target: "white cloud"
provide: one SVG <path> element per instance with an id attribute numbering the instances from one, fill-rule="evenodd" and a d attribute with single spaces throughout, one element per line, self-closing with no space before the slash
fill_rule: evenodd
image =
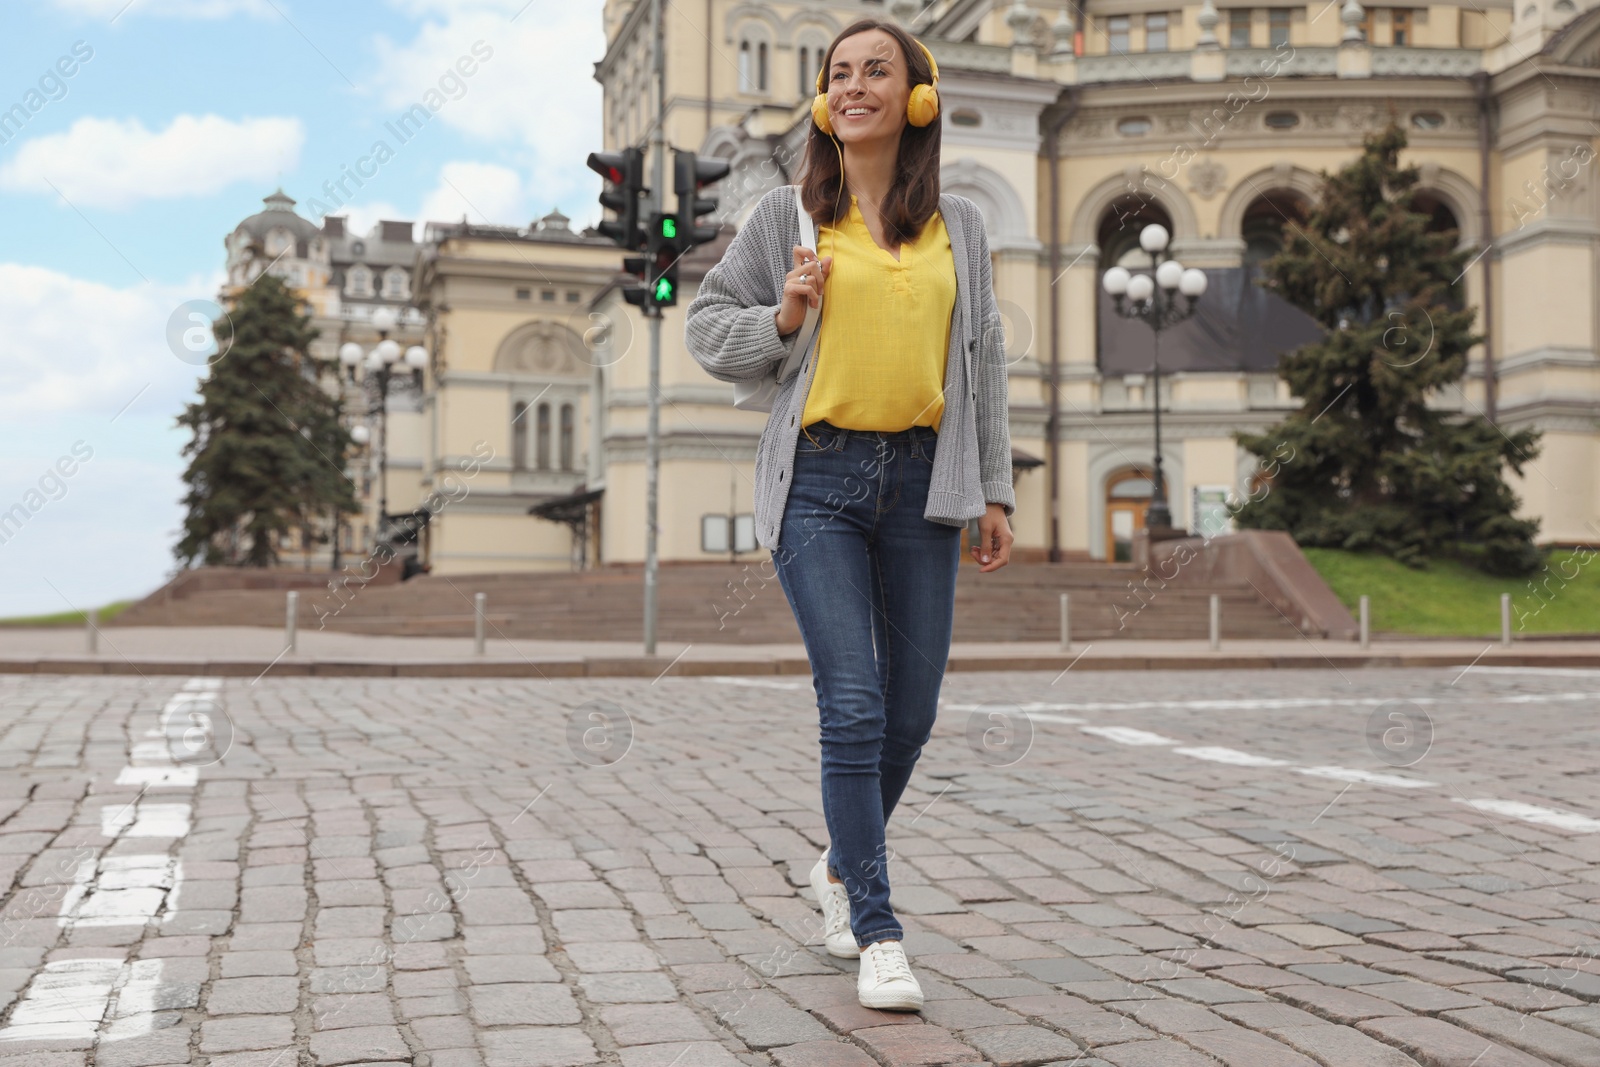
<path id="1" fill-rule="evenodd" d="M 465 215 L 473 224 L 526 225 L 528 220 L 524 215 L 524 200 L 520 176 L 512 169 L 494 164 L 462 161 L 446 163 L 441 169 L 439 184 L 424 200 L 417 219 L 423 222 L 436 221 L 449 222 L 458 221 Z"/>
<path id="2" fill-rule="evenodd" d="M 343 206 L 330 214 L 343 215 L 347 218 L 346 228 L 348 233 L 360 236 L 367 236 L 380 220 L 404 220 L 413 217 L 387 201 L 374 201 L 363 204 L 355 203 Z"/>
<path id="3" fill-rule="evenodd" d="M 418 224 L 430 222 L 459 222 L 464 215 L 474 224 L 527 226 L 530 220 L 525 209 L 525 191 L 519 175 L 510 168 L 490 163 L 452 160 L 441 167 L 437 185 L 423 197 L 417 210 L 404 210 L 387 201 L 375 201 L 349 204 L 333 213 L 347 215 L 347 231 L 365 236 L 381 220 L 410 220 Z M 413 235 L 421 238 L 420 226 Z"/>
<path id="4" fill-rule="evenodd" d="M 183 301 L 214 298 L 225 274 L 220 270 L 181 286 L 145 284 L 119 289 L 34 266 L 0 262 L 0 321 L 6 324 L 5 358 L 0 360 L 0 421 L 91 414 L 110 420 L 132 400 L 137 412 L 162 411 L 174 414 L 191 398 L 202 367 L 181 361 L 167 345 L 168 320 Z"/>
<path id="5" fill-rule="evenodd" d="M 0 170 L 0 188 L 53 194 L 52 186 L 76 206 L 121 208 L 142 200 L 208 196 L 237 181 L 266 182 L 296 167 L 306 132 L 298 118 L 263 118 L 235 121 L 211 115 L 178 115 L 165 129 L 152 133 L 137 119 L 80 118 L 67 131 L 27 140 Z"/>
<path id="6" fill-rule="evenodd" d="M 516 0 L 396 0 L 402 11 L 425 20 L 410 42 L 398 43 L 380 34 L 373 43 L 380 64 L 371 79 L 384 106 L 401 111 L 422 100 L 428 89 L 440 89 L 440 79 L 454 75 L 464 86 L 458 97 L 449 93 L 435 119 L 485 141 L 512 141 L 535 151 L 529 168 L 535 187 L 559 189 L 571 181 L 574 165 L 599 146 L 602 94 L 591 65 L 606 53 L 604 30 L 595 4 Z M 462 75 L 455 65 L 465 55 L 473 75 Z"/>
<path id="7" fill-rule="evenodd" d="M 55 0 L 56 6 L 72 13 L 107 19 L 117 18 L 120 14 L 213 19 L 242 14 L 264 17 L 273 14 L 272 7 L 264 0 L 130 0 Z"/>
<path id="8" fill-rule="evenodd" d="M 0 617 L 66 610 L 62 597 L 80 607 L 143 594 L 159 585 L 173 565 L 171 553 L 182 518 L 181 449 L 191 436 L 172 422 L 194 396 L 203 368 L 179 359 L 168 346 L 168 323 L 180 305 L 193 299 L 214 299 L 225 274 L 219 269 L 170 285 L 107 286 L 37 266 L 0 262 L 0 320 L 6 323 L 5 341 L 0 347 L 0 509 L 10 509 L 80 439 L 92 450 L 92 459 L 67 480 L 67 493 L 38 509 L 0 548 Z"/>

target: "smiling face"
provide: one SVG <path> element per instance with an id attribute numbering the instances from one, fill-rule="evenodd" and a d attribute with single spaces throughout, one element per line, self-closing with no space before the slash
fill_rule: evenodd
<path id="1" fill-rule="evenodd" d="M 825 83 L 832 127 L 841 142 L 857 143 L 886 139 L 898 141 L 907 122 L 907 107 L 911 90 L 909 73 L 903 52 L 896 38 L 884 31 L 874 29 L 851 35 L 839 42 L 832 53 Z"/>

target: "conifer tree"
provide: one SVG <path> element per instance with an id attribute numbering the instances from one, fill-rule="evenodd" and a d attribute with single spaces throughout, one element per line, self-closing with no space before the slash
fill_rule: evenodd
<path id="1" fill-rule="evenodd" d="M 1458 231 L 1429 231 L 1430 215 L 1413 207 L 1419 168 L 1397 165 L 1406 134 L 1393 123 L 1365 139 L 1363 155 L 1331 176 L 1324 171 L 1322 192 L 1303 227 L 1287 226 L 1282 250 L 1262 265 L 1262 283 L 1322 323 L 1327 336 L 1283 355 L 1279 372 L 1303 405 L 1267 433 L 1236 435 L 1243 448 L 1259 457 L 1264 478 L 1235 516 L 1242 527 L 1286 530 L 1302 545 L 1382 552 L 1415 567 L 1435 557 L 1455 557 L 1495 574 L 1527 574 L 1537 567 L 1542 554 L 1533 543 L 1538 521 L 1513 517 L 1518 501 L 1503 478 L 1506 466 L 1520 474 L 1523 464 L 1537 455 L 1535 430 L 1500 431 L 1468 403 L 1460 414 L 1434 409 L 1427 401 L 1454 394 L 1466 372 L 1468 350 L 1484 338 L 1472 332 L 1476 310 L 1463 305 L 1461 279 L 1473 250 L 1456 250 Z"/>
<path id="2" fill-rule="evenodd" d="M 233 343 L 199 387 L 200 397 L 176 421 L 194 434 L 181 453 L 191 460 L 183 476 L 187 514 L 175 554 L 181 562 L 266 567 L 277 562 L 276 544 L 281 534 L 309 529 L 328 516 L 360 510 L 342 462 L 352 442 L 339 419 L 341 405 L 318 385 L 316 364 L 308 349 L 316 333 L 297 296 L 275 276 L 267 274 L 239 293 L 230 312 Z"/>

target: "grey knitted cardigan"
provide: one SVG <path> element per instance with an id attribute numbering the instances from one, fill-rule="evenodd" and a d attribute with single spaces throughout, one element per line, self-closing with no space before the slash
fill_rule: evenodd
<path id="1" fill-rule="evenodd" d="M 957 287 L 946 367 L 943 413 L 924 518 L 957 527 L 985 513 L 987 502 L 1001 503 L 1009 517 L 1016 508 L 1011 476 L 1007 367 L 1001 323 L 993 291 L 991 262 L 982 212 L 969 198 L 942 193 L 938 203 L 951 243 Z M 685 315 L 685 340 L 690 353 L 713 378 L 727 382 L 756 379 L 790 352 L 801 331 L 779 336 L 774 318 L 799 237 L 794 186 L 782 186 L 764 194 L 719 261 L 706 274 Z M 755 464 L 754 519 L 759 544 L 776 551 L 794 465 L 799 423 L 814 375 L 815 357 L 806 356 L 799 371 L 781 384 L 758 445 Z"/>

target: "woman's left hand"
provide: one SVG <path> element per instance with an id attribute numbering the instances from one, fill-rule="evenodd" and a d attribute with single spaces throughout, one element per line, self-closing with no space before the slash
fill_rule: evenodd
<path id="1" fill-rule="evenodd" d="M 970 548 L 974 558 L 980 565 L 980 573 L 996 570 L 1008 563 L 1013 536 L 1005 511 L 1004 505 L 992 502 L 987 505 L 986 514 L 979 519 L 979 541 Z"/>

